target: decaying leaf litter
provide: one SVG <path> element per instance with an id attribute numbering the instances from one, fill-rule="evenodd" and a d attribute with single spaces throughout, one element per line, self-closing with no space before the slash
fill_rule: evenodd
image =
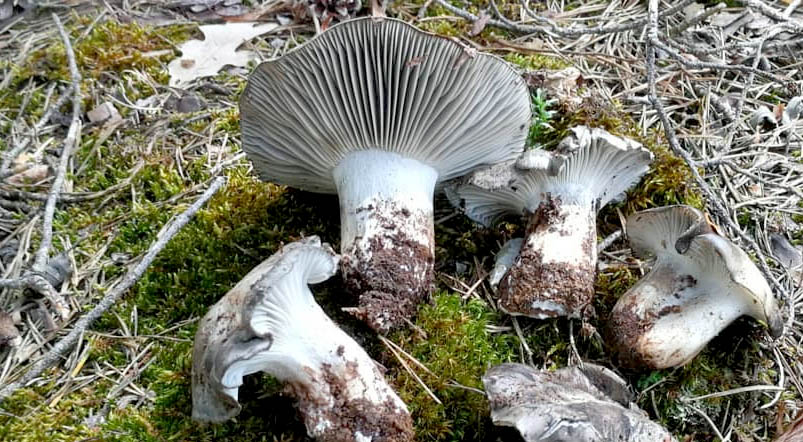
<path id="1" fill-rule="evenodd" d="M 279 398 L 269 380 L 252 380 L 256 394 L 238 421 L 215 428 L 195 428 L 189 420 L 189 344 L 199 316 L 254 265 L 286 242 L 316 233 L 334 244 L 337 227 L 329 225 L 337 203 L 321 204 L 318 197 L 257 182 L 239 151 L 236 101 L 250 68 L 236 68 L 171 89 L 168 67 L 182 43 L 202 37 L 197 25 L 249 21 L 275 23 L 281 26 L 241 46 L 266 60 L 278 56 L 358 9 L 352 4 L 266 2 L 244 7 L 233 2 L 176 2 L 168 6 L 107 2 L 102 8 L 79 2 L 70 8 L 44 5 L 36 9 L 14 6 L 15 14 L 0 24 L 0 111 L 3 136 L 4 165 L 41 171 L 27 180 L 2 183 L 3 277 L 17 278 L 33 267 L 42 238 L 42 209 L 50 193 L 56 195 L 53 240 L 46 257 L 68 256 L 72 271 L 60 288 L 73 315 L 61 322 L 51 301 L 7 288 L 1 304 L 21 334 L 21 345 L 4 351 L 0 382 L 5 389 L 73 329 L 80 338 L 63 357 L 4 402 L 2 437 L 14 441 L 46 437 L 67 440 L 96 436 L 125 440 L 217 438 L 251 440 L 257 433 L 285 440 L 304 437 L 288 403 Z M 556 111 L 549 131 L 532 141 L 550 147 L 572 124 L 583 123 L 634 137 L 658 152 L 658 163 L 624 203 L 603 211 L 598 218 L 600 238 L 615 237 L 621 219 L 638 209 L 681 201 L 705 207 L 723 231 L 756 259 L 783 307 L 788 331 L 773 342 L 747 321 L 735 323 L 688 366 L 673 370 L 623 373 L 638 392 L 639 405 L 683 440 L 770 440 L 798 416 L 801 403 L 799 312 L 802 292 L 783 256 L 774 261 L 773 234 L 790 240 L 793 247 L 801 242 L 801 123 L 794 116 L 794 98 L 801 95 L 801 79 L 795 55 L 803 44 L 800 3 L 751 1 L 723 6 L 690 2 L 490 3 L 435 2 L 388 5 L 385 13 L 437 33 L 453 36 L 469 47 L 494 52 L 526 69 L 573 66 L 580 72 L 568 97 L 549 91 L 549 73 L 524 72 L 534 91 L 542 86 Z M 319 303 L 384 365 L 411 409 L 421 439 L 491 439 L 487 408 L 461 408 L 463 403 L 482 404 L 480 376 L 491 362 L 532 362 L 536 367 L 556 369 L 581 360 L 612 366 L 596 329 L 621 293 L 647 268 L 617 239 L 600 253 L 596 308 L 598 317 L 585 322 L 511 320 L 496 312 L 485 279 L 498 246 L 522 227 L 511 222 L 489 232 L 472 226 L 440 199 L 436 203 L 438 295 L 420 313 L 412 332 L 391 336 L 384 345 L 339 312 L 338 283 L 328 286 Z M 83 333 L 78 322 L 150 246 L 159 228 L 182 210 L 219 174 L 230 180 L 154 263 L 135 289 Z M 60 15 L 74 48 L 80 80 L 80 117 L 61 192 L 51 192 L 72 120 L 72 77 L 50 12 Z M 487 352 L 471 360 L 482 372 L 464 373 L 449 366 L 456 354 L 481 347 Z M 83 114 L 109 102 L 122 117 L 93 123 Z M 691 166 L 679 184 L 668 164 Z M 474 346 L 461 344 L 456 332 L 481 338 Z M 426 394 L 411 372 L 431 391 Z"/>

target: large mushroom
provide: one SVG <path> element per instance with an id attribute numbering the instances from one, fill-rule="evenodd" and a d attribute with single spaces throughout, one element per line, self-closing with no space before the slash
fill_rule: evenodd
<path id="1" fill-rule="evenodd" d="M 689 206 L 668 206 L 638 212 L 628 217 L 626 224 L 627 236 L 634 254 L 644 258 L 655 257 L 655 262 L 651 270 L 619 299 L 611 312 L 610 331 L 612 346 L 619 356 L 620 362 L 627 365 L 663 368 L 679 366 L 688 362 L 703 349 L 705 345 L 738 317 L 748 315 L 767 325 L 772 336 L 780 336 L 783 330 L 782 316 L 772 292 L 765 279 L 746 253 L 722 236 L 703 213 Z"/>
<path id="2" fill-rule="evenodd" d="M 632 396 L 625 381 L 606 368 L 592 364 L 564 368 L 553 372 L 536 370 L 523 364 L 507 363 L 491 367 L 482 378 L 490 404 L 492 421 L 497 425 L 515 427 L 526 442 L 602 442 L 617 441 L 640 442 L 669 442 L 675 440 L 664 428 L 648 419 L 632 402 Z"/>
<path id="3" fill-rule="evenodd" d="M 476 172 L 462 182 L 447 189 L 451 201 L 464 209 L 467 216 L 488 227 L 507 214 L 527 215 L 526 236 L 515 260 L 501 279 L 498 289 L 499 307 L 510 314 L 540 318 L 564 316 L 581 318 L 593 298 L 597 256 L 595 214 L 614 197 L 624 192 L 647 172 L 653 155 L 634 141 L 614 136 L 602 130 L 581 126 L 573 129 L 571 134 L 560 143 L 558 154 L 551 157 L 543 151 L 535 150 L 526 152 L 517 160 Z"/>
<path id="4" fill-rule="evenodd" d="M 238 390 L 245 375 L 261 371 L 268 373 L 285 384 L 287 392 L 295 398 L 309 435 L 323 441 L 409 441 L 413 439 L 412 421 L 405 405 L 385 381 L 373 361 L 358 344 L 332 322 L 315 301 L 307 285 L 324 281 L 336 272 L 339 258 L 326 243 L 322 245 L 316 236 L 288 245 L 255 268 L 215 305 L 209 311 L 201 321 L 194 343 L 192 379 L 193 419 L 219 423 L 239 414 Z"/>
<path id="5" fill-rule="evenodd" d="M 433 195 L 436 183 L 464 175 L 481 166 L 511 159 L 522 151 L 530 119 L 529 96 L 524 81 L 502 59 L 468 49 L 451 40 L 427 34 L 397 19 L 363 18 L 336 25 L 280 59 L 261 64 L 251 76 L 240 101 L 243 148 L 263 179 L 315 192 L 338 194 L 340 200 L 342 271 L 347 287 L 359 297 L 359 307 L 352 311 L 378 331 L 385 332 L 401 324 L 415 312 L 415 308 L 431 291 L 434 253 L 433 234 Z"/>

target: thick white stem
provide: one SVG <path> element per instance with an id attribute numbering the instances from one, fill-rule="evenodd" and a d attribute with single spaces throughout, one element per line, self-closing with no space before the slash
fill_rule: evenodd
<path id="1" fill-rule="evenodd" d="M 548 196 L 531 216 L 528 224 L 527 235 L 517 259 L 500 284 L 500 307 L 511 314 L 528 316 L 541 319 L 551 317 L 564 316 L 580 318 L 593 298 L 597 256 L 596 239 L 595 212 L 591 203 L 562 203 L 560 198 Z"/>
<path id="2" fill-rule="evenodd" d="M 333 176 L 338 190 L 341 212 L 341 266 L 345 281 L 350 290 L 360 297 L 360 306 L 356 313 L 378 331 L 386 331 L 400 324 L 413 313 L 416 305 L 430 293 L 434 255 L 433 224 L 433 194 L 438 175 L 435 169 L 417 161 L 393 153 L 375 150 L 351 152 L 334 169 Z"/>
<path id="3" fill-rule="evenodd" d="M 706 344 L 740 316 L 752 313 L 749 301 L 735 292 L 723 292 L 717 281 L 700 280 L 690 274 L 695 269 L 684 269 L 682 265 L 674 265 L 658 262 L 652 271 L 622 296 L 613 309 L 611 320 L 612 342 L 622 363 L 632 366 L 647 366 L 659 369 L 684 365 L 700 352 Z"/>

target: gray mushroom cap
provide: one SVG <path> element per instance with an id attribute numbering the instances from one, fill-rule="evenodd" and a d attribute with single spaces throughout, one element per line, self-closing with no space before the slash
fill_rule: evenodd
<path id="1" fill-rule="evenodd" d="M 589 203 L 595 211 L 606 205 L 611 199 L 625 191 L 639 180 L 648 170 L 653 154 L 633 140 L 615 136 L 601 129 L 579 126 L 572 129 L 570 134 L 559 143 L 558 151 L 551 153 L 537 149 L 525 152 L 517 160 L 477 171 L 447 188 L 447 194 L 452 204 L 463 209 L 468 217 L 488 227 L 507 214 L 520 215 L 534 212 L 547 194 L 560 198 L 565 203 Z"/>
<path id="2" fill-rule="evenodd" d="M 580 367 L 567 367 L 553 372 L 536 370 L 526 365 L 509 363 L 491 367 L 482 378 L 490 403 L 492 419 L 496 425 L 516 427 L 526 442 L 604 442 L 618 440 L 637 442 L 666 442 L 674 440 L 668 432 L 659 425 L 650 421 L 641 411 L 631 404 L 632 396 L 625 381 L 606 368 L 587 363 Z"/>
<path id="3" fill-rule="evenodd" d="M 461 176 L 478 167 L 511 159 L 522 151 L 530 120 L 530 103 L 525 82 L 507 63 L 492 55 L 476 53 L 448 39 L 428 34 L 400 20 L 385 18 L 361 18 L 339 24 L 278 59 L 261 63 L 251 76 L 240 101 L 243 148 L 263 179 L 316 192 L 336 193 L 331 171 L 349 152 L 376 149 L 389 151 L 433 167 L 442 181 Z"/>

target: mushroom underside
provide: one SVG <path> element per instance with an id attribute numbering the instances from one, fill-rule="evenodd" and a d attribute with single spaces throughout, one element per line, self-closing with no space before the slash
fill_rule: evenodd
<path id="1" fill-rule="evenodd" d="M 670 434 L 658 424 L 651 422 L 638 408 L 629 408 L 630 395 L 623 380 L 608 370 L 591 364 L 584 364 L 584 368 L 570 367 L 551 372 L 539 371 L 522 364 L 501 364 L 488 370 L 482 379 L 489 399 L 492 419 L 496 425 L 516 427 L 526 442 L 599 442 L 619 440 L 638 442 L 674 441 Z M 612 392 L 610 397 L 605 391 Z"/>

